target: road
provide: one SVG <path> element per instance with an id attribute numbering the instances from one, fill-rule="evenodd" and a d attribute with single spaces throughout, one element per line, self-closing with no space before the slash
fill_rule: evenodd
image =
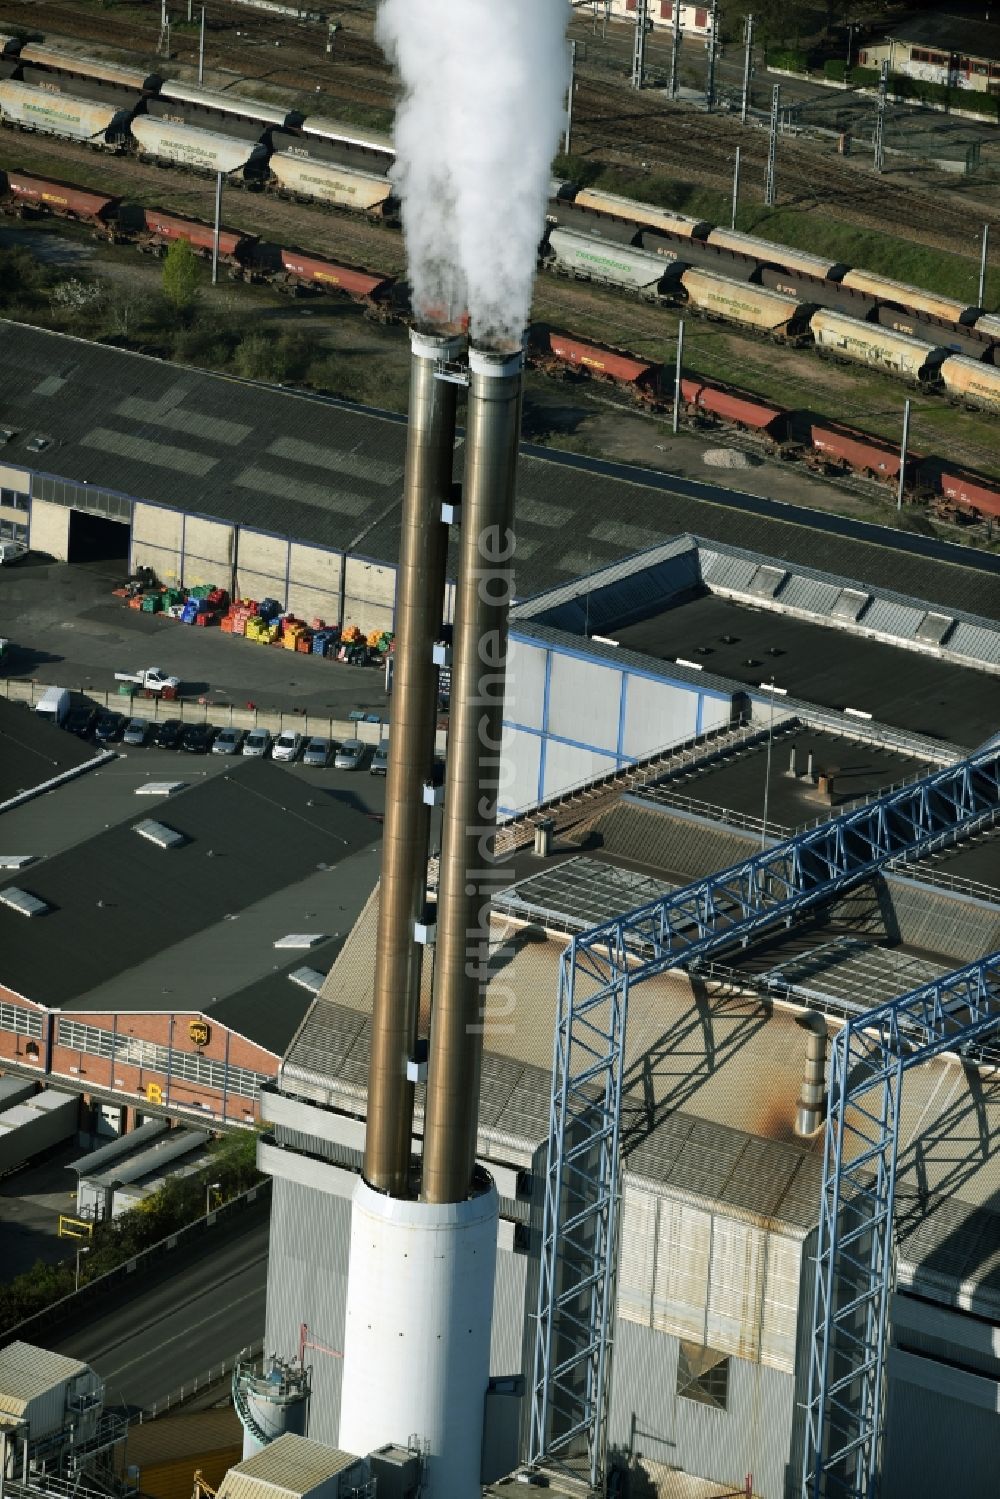
<path id="1" fill-rule="evenodd" d="M 51 1335 L 40 1340 L 51 1350 L 87 1361 L 106 1382 L 106 1403 L 147 1408 L 264 1335 L 269 1219 L 267 1214 L 235 1225 L 201 1242 L 194 1253 L 185 1254 L 184 1262 L 169 1260 L 146 1275 L 137 1274 L 135 1290 L 95 1304 L 91 1317 L 65 1336 Z"/>

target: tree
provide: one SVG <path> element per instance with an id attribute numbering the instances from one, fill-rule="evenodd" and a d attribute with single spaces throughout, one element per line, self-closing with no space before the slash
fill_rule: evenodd
<path id="1" fill-rule="evenodd" d="M 193 306 L 198 296 L 199 269 L 196 255 L 188 241 L 180 238 L 170 245 L 163 267 L 162 282 L 164 295 L 178 310 L 185 311 Z"/>

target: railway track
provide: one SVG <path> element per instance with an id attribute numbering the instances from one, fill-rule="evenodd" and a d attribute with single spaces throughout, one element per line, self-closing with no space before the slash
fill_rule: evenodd
<path id="1" fill-rule="evenodd" d="M 648 94 L 638 96 L 588 75 L 578 83 L 574 113 L 575 153 L 612 154 L 622 166 L 634 166 L 637 154 L 646 164 L 674 171 L 680 161 L 687 172 L 696 158 L 699 175 L 729 189 L 736 146 L 740 145 L 744 179 L 763 182 L 767 156 L 767 135 L 760 129 L 745 129 L 727 116 L 702 116 L 684 106 L 671 105 Z M 981 214 L 950 199 L 944 214 L 941 197 L 897 184 L 843 158 L 825 156 L 807 143 L 782 137 L 779 158 L 779 201 L 837 205 L 838 216 L 861 227 L 905 229 L 919 242 L 952 252 L 959 241 L 973 248 L 982 229 Z M 1000 264 L 1000 250 L 990 259 Z"/>

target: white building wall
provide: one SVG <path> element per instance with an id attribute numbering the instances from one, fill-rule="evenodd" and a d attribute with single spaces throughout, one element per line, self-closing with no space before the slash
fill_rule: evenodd
<path id="1" fill-rule="evenodd" d="M 29 543 L 31 549 L 45 553 L 60 561 L 68 561 L 70 512 L 69 508 L 33 497 L 31 505 Z"/>
<path id="2" fill-rule="evenodd" d="M 133 569 L 143 566 L 151 568 L 162 582 L 174 585 L 183 582 L 183 512 L 167 508 L 136 502 L 133 508 L 131 563 Z"/>

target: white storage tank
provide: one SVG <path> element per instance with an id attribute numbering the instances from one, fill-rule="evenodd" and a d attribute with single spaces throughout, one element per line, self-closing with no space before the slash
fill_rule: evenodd
<path id="1" fill-rule="evenodd" d="M 234 1405 L 244 1430 L 244 1458 L 251 1457 L 282 1435 L 304 1436 L 307 1428 L 310 1387 L 309 1370 L 300 1362 L 282 1360 L 272 1354 L 258 1371 L 252 1362 L 238 1363 L 234 1371 L 233 1382 Z"/>

